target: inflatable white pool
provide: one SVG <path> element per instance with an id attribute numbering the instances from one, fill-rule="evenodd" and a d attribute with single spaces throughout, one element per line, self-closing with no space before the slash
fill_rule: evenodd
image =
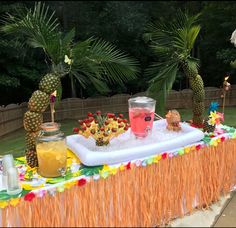
<path id="1" fill-rule="evenodd" d="M 80 135 L 74 135 L 68 136 L 66 140 L 68 148 L 70 149 L 78 156 L 82 163 L 88 166 L 93 166 L 105 164 L 109 165 L 123 162 L 146 157 L 164 152 L 166 152 L 191 144 L 195 143 L 201 140 L 204 136 L 203 132 L 198 129 L 192 127 L 185 123 L 181 123 L 182 130 L 179 132 L 171 132 L 166 129 L 166 119 L 154 121 L 152 135 L 147 138 L 143 139 L 137 139 L 130 133 L 130 129 L 125 133 L 116 138 L 111 141 L 110 145 L 102 147 L 95 146 L 95 141 L 91 138 L 87 139 Z"/>

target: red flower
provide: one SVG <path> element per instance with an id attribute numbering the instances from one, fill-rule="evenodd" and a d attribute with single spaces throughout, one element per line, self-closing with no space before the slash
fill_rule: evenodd
<path id="1" fill-rule="evenodd" d="M 84 131 L 87 129 L 86 126 L 82 126 L 81 129 Z"/>
<path id="2" fill-rule="evenodd" d="M 110 118 L 116 117 L 115 116 L 115 114 L 113 113 L 107 113 L 107 117 Z"/>
<path id="3" fill-rule="evenodd" d="M 36 196 L 34 192 L 30 192 L 28 193 L 24 196 L 24 200 L 27 201 L 31 202 Z"/>
<path id="4" fill-rule="evenodd" d="M 225 141 L 225 137 L 223 136 L 220 138 L 222 143 L 223 142 Z"/>
<path id="5" fill-rule="evenodd" d="M 127 119 L 123 119 L 124 124 L 125 123 L 128 123 L 128 120 Z"/>
<path id="6" fill-rule="evenodd" d="M 84 121 L 83 120 L 79 120 L 79 124 L 82 126 L 84 123 Z"/>
<path id="7" fill-rule="evenodd" d="M 97 111 L 96 114 L 97 115 L 101 115 L 101 111 Z"/>
<path id="8" fill-rule="evenodd" d="M 89 119 L 85 119 L 84 122 L 84 123 L 88 124 L 86 123 L 90 123 L 90 120 Z"/>
<path id="9" fill-rule="evenodd" d="M 126 166 L 127 169 L 131 169 L 131 162 L 129 162 Z"/>
<path id="10" fill-rule="evenodd" d="M 89 121 L 90 123 L 94 121 L 94 117 L 89 117 Z"/>
<path id="11" fill-rule="evenodd" d="M 200 150 L 201 149 L 201 145 L 197 145 L 196 148 L 196 150 Z"/>
<path id="12" fill-rule="evenodd" d="M 215 136 L 214 135 L 210 135 L 210 138 L 214 138 Z"/>
<path id="13" fill-rule="evenodd" d="M 73 128 L 73 132 L 76 133 L 80 132 L 79 131 L 79 129 L 77 128 Z"/>
<path id="14" fill-rule="evenodd" d="M 80 187 L 86 184 L 86 179 L 82 178 L 83 179 L 78 180 L 77 185 Z"/>
<path id="15" fill-rule="evenodd" d="M 163 153 L 162 155 L 162 159 L 166 159 L 167 157 L 167 153 Z"/>
<path id="16" fill-rule="evenodd" d="M 123 114 L 119 114 L 119 117 L 122 118 L 123 118 Z"/>
<path id="17" fill-rule="evenodd" d="M 93 114 L 90 112 L 88 112 L 87 116 L 89 117 L 93 117 Z"/>
<path id="18" fill-rule="evenodd" d="M 124 128 L 124 129 L 126 132 L 129 128 L 130 127 L 126 125 Z"/>

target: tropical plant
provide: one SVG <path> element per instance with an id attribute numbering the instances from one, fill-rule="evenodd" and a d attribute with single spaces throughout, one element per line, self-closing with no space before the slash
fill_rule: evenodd
<path id="1" fill-rule="evenodd" d="M 36 5 L 31 9 L 24 7 L 17 8 L 15 13 L 9 13 L 4 16 L 3 21 L 4 25 L 0 29 L 8 34 L 15 34 L 18 39 L 19 36 L 24 37 L 24 42 L 21 38 L 22 45 L 28 45 L 34 48 L 42 48 L 46 56 L 45 60 L 49 64 L 51 71 L 59 74 L 60 76 L 69 75 L 71 82 L 72 95 L 75 96 L 75 81 L 79 82 L 81 86 L 85 87 L 90 84 L 94 85 L 96 89 L 102 92 L 110 91 L 106 82 L 123 84 L 124 82 L 135 78 L 138 71 L 137 62 L 126 54 L 119 50 L 117 50 L 115 46 L 101 39 L 89 38 L 87 40 L 83 41 L 74 42 L 75 36 L 75 30 L 73 29 L 64 35 L 61 31 L 59 21 L 55 16 L 55 11 L 50 12 L 49 7 L 39 2 L 34 4 Z M 65 56 L 70 60 L 66 65 L 64 61 Z"/>
<path id="2" fill-rule="evenodd" d="M 193 123 L 197 125 L 201 125 L 203 121 L 204 103 L 204 85 L 201 77 L 198 73 L 198 66 L 199 68 L 198 60 L 191 55 L 191 51 L 193 48 L 198 35 L 200 31 L 200 25 L 196 23 L 200 15 L 191 16 L 186 12 L 179 11 L 175 20 L 171 21 L 162 21 L 155 23 L 150 23 L 147 27 L 144 36 L 144 40 L 150 42 L 150 47 L 156 55 L 158 59 L 146 69 L 147 76 L 150 77 L 150 85 L 148 91 L 151 96 L 158 96 L 158 104 L 161 111 L 164 112 L 164 105 L 168 93 L 171 89 L 176 77 L 178 71 L 183 70 L 185 76 L 189 79 L 190 85 L 193 91 Z"/>
<path id="3" fill-rule="evenodd" d="M 54 17 L 55 11 L 50 14 L 49 8 L 39 2 L 35 4 L 34 9 L 29 9 L 25 7 L 17 9 L 15 14 L 8 13 L 3 20 L 4 24 L 0 30 L 8 34 L 15 34 L 17 39 L 24 38 L 24 40 L 21 39 L 23 47 L 26 45 L 35 48 L 42 48 L 45 54 L 45 59 L 49 64 L 51 71 L 43 77 L 39 84 L 39 89 L 33 93 L 28 103 L 28 111 L 24 114 L 24 118 L 23 122 L 26 133 L 25 141 L 26 143 L 26 156 L 27 164 L 31 167 L 36 167 L 38 164 L 36 149 L 36 140 L 38 132 L 43 121 L 43 113 L 49 105 L 49 97 L 56 90 L 61 92 L 61 85 L 60 76 L 69 75 L 71 80 L 72 95 L 75 95 L 75 91 L 74 80 L 76 79 L 83 87 L 87 86 L 88 82 L 93 84 L 98 91 L 105 92 L 109 90 L 106 82 L 117 83 L 123 84 L 124 81 L 135 78 L 137 71 L 137 62 L 122 52 L 116 49 L 116 47 L 109 43 L 100 39 L 90 38 L 84 41 L 74 42 L 75 33 L 74 29 L 64 35 L 60 30 L 58 19 Z M 52 115 L 52 122 L 54 122 L 53 109 L 51 109 Z"/>

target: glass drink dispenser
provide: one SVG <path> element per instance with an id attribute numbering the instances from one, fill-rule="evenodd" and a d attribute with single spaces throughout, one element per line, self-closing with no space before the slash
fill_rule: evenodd
<path id="1" fill-rule="evenodd" d="M 37 151 L 38 163 L 39 167 L 38 168 L 38 172 L 41 176 L 46 177 L 55 177 L 62 176 L 64 175 L 66 171 L 67 157 L 67 148 L 66 146 L 64 132 L 63 134 L 60 130 L 60 126 L 59 124 L 50 122 L 51 123 L 46 123 L 42 124 L 41 129 L 41 133 L 37 139 L 36 149 Z"/>
<path id="2" fill-rule="evenodd" d="M 128 100 L 129 106 L 129 116 L 131 128 L 132 133 L 137 137 L 135 138 L 144 138 L 146 137 L 151 133 L 153 125 L 155 109 L 156 102 L 154 99 L 147 97 L 144 96 L 140 97 L 131 98 Z"/>

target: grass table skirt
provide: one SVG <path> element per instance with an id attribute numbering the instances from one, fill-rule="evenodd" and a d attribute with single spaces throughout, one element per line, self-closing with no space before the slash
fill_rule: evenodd
<path id="1" fill-rule="evenodd" d="M 236 139 L 229 139 L 215 146 L 204 147 L 196 151 L 169 159 L 161 160 L 159 163 L 150 165 L 143 168 L 132 168 L 123 172 L 119 172 L 106 179 L 102 179 L 98 181 L 93 180 L 89 183 L 81 187 L 73 186 L 69 189 L 51 196 L 48 194 L 41 198 L 36 198 L 31 202 L 23 201 L 15 207 L 10 205 L 2 210 L 2 225 L 5 226 L 29 227 L 34 226 L 49 226 L 53 227 L 62 226 L 81 226 L 85 227 L 104 226 L 117 226 L 121 227 L 134 226 L 154 226 L 166 224 L 173 219 L 193 211 L 197 204 L 197 208 L 205 208 L 218 200 L 222 194 L 226 194 L 236 185 Z"/>

